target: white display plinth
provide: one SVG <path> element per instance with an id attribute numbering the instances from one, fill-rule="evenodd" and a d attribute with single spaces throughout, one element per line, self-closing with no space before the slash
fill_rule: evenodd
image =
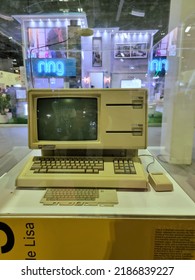
<path id="1" fill-rule="evenodd" d="M 54 216 L 61 215 L 65 216 L 74 215 L 80 216 L 81 215 L 98 215 L 102 216 L 109 215 L 113 216 L 117 215 L 122 216 L 138 216 L 142 217 L 153 216 L 166 216 L 170 217 L 175 216 L 186 216 L 195 217 L 195 208 L 194 203 L 183 190 L 171 177 L 157 161 L 151 166 L 150 171 L 153 172 L 165 172 L 172 181 L 174 186 L 174 192 L 156 192 L 151 188 L 147 191 L 137 191 L 133 190 L 123 191 L 117 191 L 119 203 L 113 207 L 77 206 L 67 206 L 63 207 L 59 206 L 44 206 L 40 201 L 45 191 L 44 189 L 17 189 L 15 186 L 15 179 L 26 162 L 29 156 L 40 154 L 40 150 L 35 150 L 28 155 L 12 169 L 0 179 L 0 189 L 1 193 L 0 202 L 0 215 L 10 215 L 8 216 L 17 215 L 49 215 Z M 140 155 L 145 154 L 141 158 L 145 166 L 151 162 L 151 154 L 146 150 L 140 150 Z"/>
<path id="2" fill-rule="evenodd" d="M 33 151 L 7 173 L 0 178 L 0 228 L 1 250 L 0 259 L 7 260 L 42 260 L 100 260 L 104 259 L 109 260 L 123 260 L 180 259 L 195 259 L 194 241 L 195 227 L 195 207 L 194 203 L 190 198 L 162 167 L 157 161 L 149 167 L 151 172 L 165 172 L 172 182 L 174 188 L 174 192 L 156 192 L 151 188 L 147 191 L 137 191 L 133 190 L 125 191 L 117 191 L 119 204 L 112 207 L 88 206 L 44 206 L 40 201 L 45 191 L 44 189 L 16 189 L 15 184 L 16 177 L 25 164 L 29 156 L 40 154 L 40 151 Z M 146 150 L 141 150 L 140 155 L 145 167 L 153 161 L 150 153 Z"/>

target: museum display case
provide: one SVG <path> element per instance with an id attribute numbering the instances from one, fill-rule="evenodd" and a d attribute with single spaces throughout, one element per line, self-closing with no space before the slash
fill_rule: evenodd
<path id="1" fill-rule="evenodd" d="M 155 42 L 160 24 L 144 30 L 143 22 L 137 29 L 113 26 L 99 27 L 91 24 L 91 16 L 83 11 L 78 12 L 27 14 L 16 13 L 13 17 L 20 27 L 21 34 L 23 65 L 22 87 L 14 86 L 17 102 L 16 114 L 26 119 L 26 124 L 0 124 L 0 248 L 0 260 L 164 260 L 194 260 L 195 214 L 194 135 L 194 65 L 192 58 L 194 51 L 194 24 L 195 18 L 191 11 L 195 6 L 190 0 L 182 1 L 171 0 L 169 4 L 170 10 L 167 33 Z M 71 189 L 74 199 L 51 199 L 52 195 L 46 197 L 48 189 Z M 103 201 L 96 197 L 82 199 L 76 195 L 78 189 L 96 189 L 103 197 Z M 150 126 L 150 118 L 156 117 L 156 111 L 162 115 L 158 126 Z M 48 39 L 50 31 L 57 32 L 61 39 L 57 43 Z M 38 175 L 35 183 L 31 183 L 32 173 Z M 41 172 L 46 173 L 46 167 L 50 182 Z M 84 171 L 84 164 L 89 167 Z"/>

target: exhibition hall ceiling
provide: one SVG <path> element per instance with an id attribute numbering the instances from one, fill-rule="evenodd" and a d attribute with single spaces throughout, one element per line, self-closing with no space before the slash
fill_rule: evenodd
<path id="1" fill-rule="evenodd" d="M 0 17 L 0 58 L 17 58 L 19 64 L 22 63 L 21 38 L 21 28 L 19 23 L 12 17 L 13 15 L 34 14 L 38 15 L 50 13 L 64 13 L 79 12 L 86 13 L 88 27 L 93 28 L 104 28 L 117 27 L 121 30 L 149 30 L 153 29 L 158 30 L 154 39 L 156 43 L 167 34 L 169 20 L 170 0 L 41 0 L 1 0 Z"/>

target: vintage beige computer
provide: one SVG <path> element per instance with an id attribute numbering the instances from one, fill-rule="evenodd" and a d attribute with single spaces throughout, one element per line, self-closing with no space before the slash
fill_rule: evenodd
<path id="1" fill-rule="evenodd" d="M 35 89 L 29 90 L 28 95 L 29 116 L 28 120 L 29 134 L 29 147 L 32 149 L 41 149 L 41 156 L 31 157 L 17 178 L 16 183 L 16 187 L 48 187 L 57 188 L 61 187 L 96 188 L 111 188 L 122 189 L 126 188 L 137 189 L 147 189 L 147 177 L 143 167 L 138 157 L 138 149 L 146 148 L 147 144 L 147 89 L 94 89 L 65 89 L 61 90 L 43 89 Z"/>

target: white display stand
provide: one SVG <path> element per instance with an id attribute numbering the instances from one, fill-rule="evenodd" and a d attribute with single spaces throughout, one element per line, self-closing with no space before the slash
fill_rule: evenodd
<path id="1" fill-rule="evenodd" d="M 0 178 L 0 231 L 2 253 L 0 259 L 97 259 L 195 259 L 194 241 L 195 229 L 195 204 L 183 190 L 162 167 L 156 160 L 150 167 L 150 172 L 165 172 L 172 182 L 174 188 L 174 192 L 156 192 L 150 187 L 148 191 L 137 191 L 133 190 L 117 192 L 119 203 L 112 207 L 88 206 L 44 206 L 40 201 L 45 191 L 44 189 L 16 189 L 15 184 L 16 177 L 26 162 L 29 156 L 40 153 L 40 151 L 33 151 L 7 173 Z M 150 153 L 146 150 L 141 150 L 140 155 L 145 167 L 154 160 Z M 171 242 L 172 249 L 170 252 L 170 243 Z M 7 233 L 7 239 L 4 237 Z"/>
<path id="2" fill-rule="evenodd" d="M 146 216 L 167 216 L 171 217 L 176 216 L 186 216 L 195 217 L 195 207 L 194 203 L 181 188 L 162 167 L 156 160 L 155 164 L 151 167 L 151 172 L 166 172 L 168 177 L 171 179 L 174 185 L 174 192 L 156 192 L 151 188 L 147 191 L 142 192 L 138 191 L 118 191 L 118 196 L 119 204 L 112 207 L 68 206 L 64 207 L 56 206 L 49 207 L 41 205 L 40 201 L 45 191 L 44 189 L 16 189 L 15 182 L 16 177 L 24 165 L 28 157 L 36 154 L 40 154 L 40 150 L 36 150 L 26 157 L 12 169 L 0 179 L 1 192 L 0 205 L 0 214 L 19 215 L 88 215 L 93 215 L 95 210 L 96 215 L 123 215 L 127 216 L 138 215 L 142 217 Z M 141 158 L 145 166 L 152 161 L 150 153 L 146 150 L 141 150 L 140 154 L 145 156 L 141 157 Z"/>

